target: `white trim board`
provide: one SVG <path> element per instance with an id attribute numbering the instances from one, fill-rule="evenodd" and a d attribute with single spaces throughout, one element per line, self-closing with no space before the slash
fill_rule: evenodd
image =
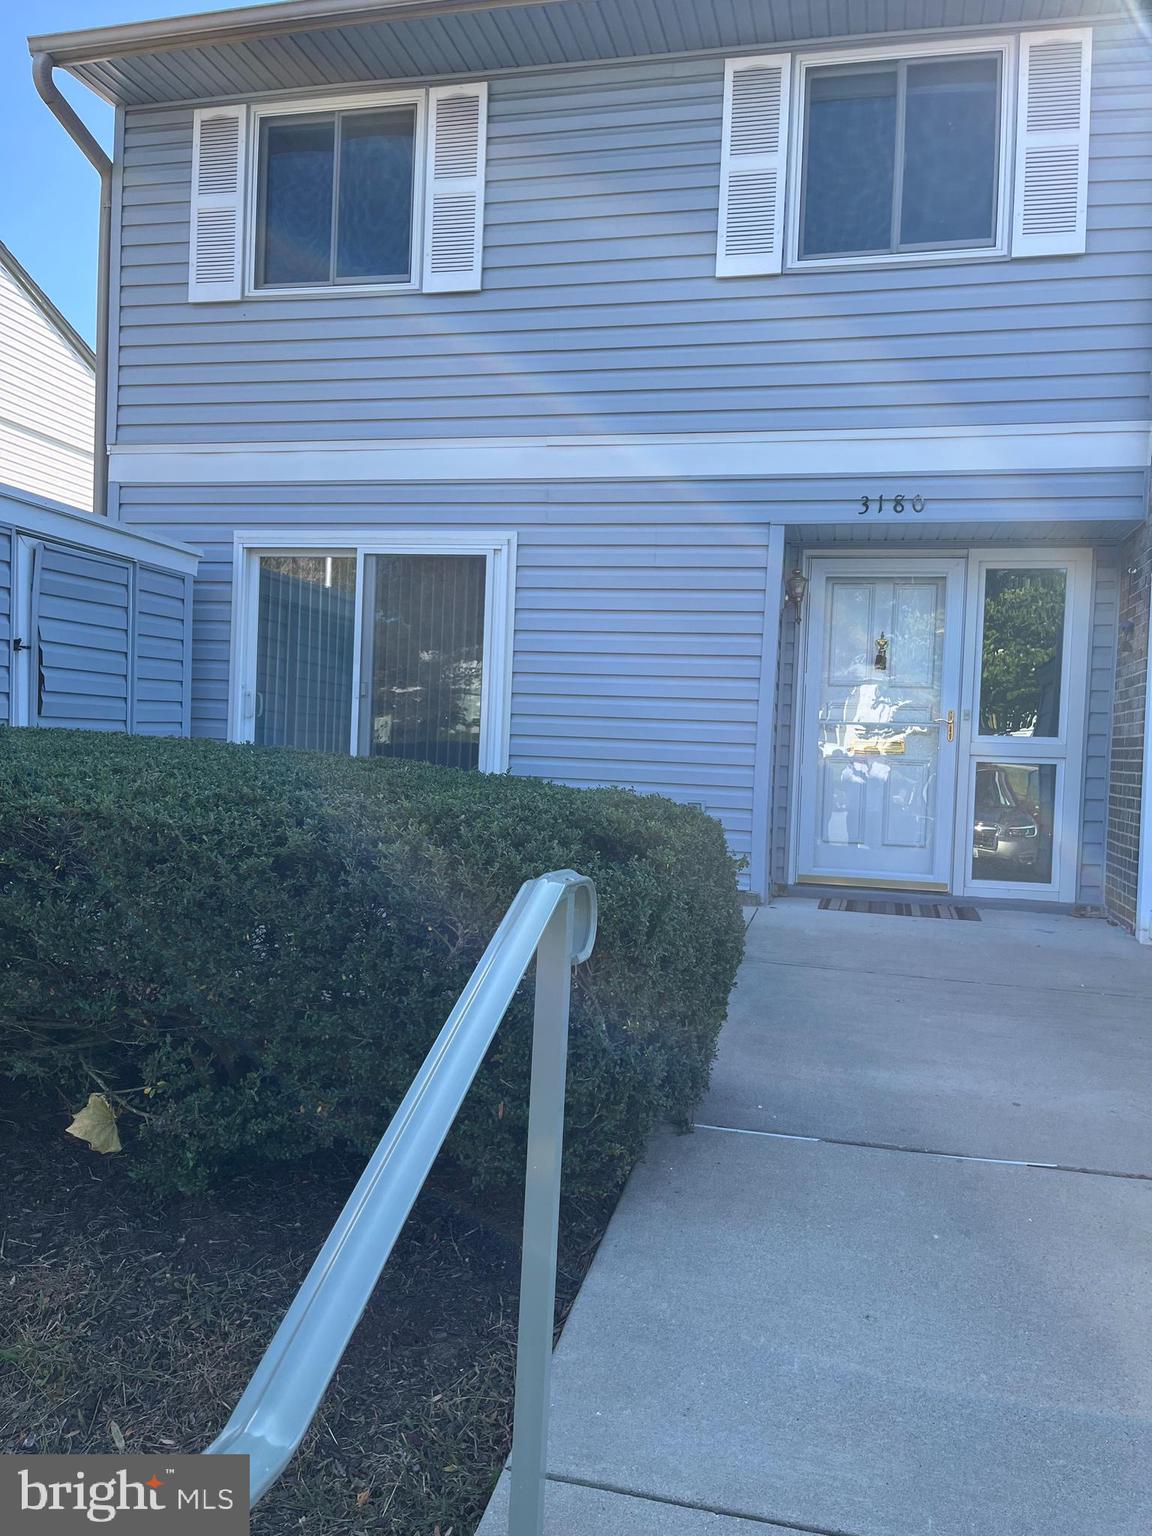
<path id="1" fill-rule="evenodd" d="M 370 441 L 147 444 L 115 445 L 110 451 L 109 479 L 120 484 L 180 485 L 375 482 L 752 478 L 806 476 L 1147 470 L 1152 446 L 1152 423 L 1145 421 L 916 428 L 897 434 L 879 431 L 650 435 Z M 1090 508 L 1069 506 L 1068 516 L 1104 516 Z"/>

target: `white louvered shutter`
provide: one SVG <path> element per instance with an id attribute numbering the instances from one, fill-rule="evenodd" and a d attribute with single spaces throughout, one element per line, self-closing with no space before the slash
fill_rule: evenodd
<path id="1" fill-rule="evenodd" d="M 429 91 L 429 124 L 423 253 L 423 290 L 441 292 L 473 291 L 481 288 L 487 119 L 487 84 L 481 83 L 434 88 Z"/>
<path id="2" fill-rule="evenodd" d="M 198 108 L 194 114 L 192 187 L 188 293 L 189 301 L 202 302 L 240 299 L 243 291 L 243 262 L 246 111 L 243 107 Z"/>
<path id="3" fill-rule="evenodd" d="M 1081 253 L 1085 250 L 1092 34 L 1090 29 L 1026 34 L 1021 38 L 1018 92 L 1012 246 L 1013 257 Z"/>
<path id="4" fill-rule="evenodd" d="M 782 267 L 791 60 L 787 54 L 729 60 L 726 65 L 716 275 L 729 276 L 778 273 Z"/>

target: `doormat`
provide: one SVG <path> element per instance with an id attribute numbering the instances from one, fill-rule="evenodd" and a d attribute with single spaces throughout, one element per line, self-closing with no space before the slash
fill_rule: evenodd
<path id="1" fill-rule="evenodd" d="M 880 915 L 945 919 L 973 922 L 981 922 L 981 914 L 976 907 L 939 902 L 924 902 L 826 897 L 819 900 L 819 910 L 853 912 Z"/>

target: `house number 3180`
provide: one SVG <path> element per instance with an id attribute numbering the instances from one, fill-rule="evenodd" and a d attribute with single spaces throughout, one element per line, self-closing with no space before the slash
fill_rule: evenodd
<path id="1" fill-rule="evenodd" d="M 901 515 L 908 511 L 918 514 L 924 510 L 925 499 L 919 494 L 908 497 L 904 493 L 886 497 L 883 493 L 879 497 L 861 496 L 859 516 L 864 516 L 872 512 L 883 514 L 887 510 L 896 515 Z"/>

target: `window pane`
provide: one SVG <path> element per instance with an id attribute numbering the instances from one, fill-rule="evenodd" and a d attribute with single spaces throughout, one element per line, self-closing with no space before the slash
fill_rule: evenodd
<path id="1" fill-rule="evenodd" d="M 260 557 L 255 739 L 257 743 L 339 752 L 349 751 L 353 681 L 353 650 L 356 559 L 342 556 L 264 556 Z"/>
<path id="2" fill-rule="evenodd" d="M 989 242 L 994 238 L 997 137 L 999 109 L 998 58 L 992 57 L 908 64 L 900 240 L 905 245 Z"/>
<path id="3" fill-rule="evenodd" d="M 375 278 L 402 281 L 410 276 L 413 164 L 415 109 L 406 109 L 350 114 L 342 117 L 337 250 L 337 277 L 347 279 Z"/>
<path id="4" fill-rule="evenodd" d="M 477 768 L 479 757 L 486 563 L 482 556 L 376 556 L 371 614 L 372 677 L 368 748 L 372 755 L 399 757 L 463 768 Z"/>
<path id="5" fill-rule="evenodd" d="M 334 146 L 335 126 L 333 118 L 265 122 L 262 131 L 262 243 L 260 281 L 267 285 L 322 283 L 330 281 Z"/>
<path id="6" fill-rule="evenodd" d="M 979 733 L 986 736 L 1056 737 L 1059 733 L 1065 606 L 1066 572 L 1060 569 L 990 569 L 986 572 L 981 661 Z"/>
<path id="7" fill-rule="evenodd" d="M 897 73 L 891 68 L 883 70 L 814 72 L 809 76 L 801 254 L 805 256 L 890 250 L 896 133 Z"/>
<path id="8" fill-rule="evenodd" d="M 1056 787 L 1056 766 L 1052 764 L 976 763 L 972 861 L 972 879 L 1050 884 L 1052 877 Z"/>

